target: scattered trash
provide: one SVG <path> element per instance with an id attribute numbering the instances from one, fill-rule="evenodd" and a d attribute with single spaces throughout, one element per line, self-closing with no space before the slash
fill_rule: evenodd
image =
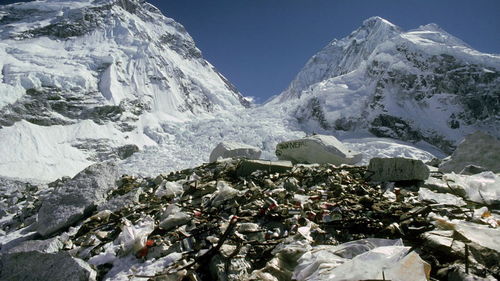
<path id="1" fill-rule="evenodd" d="M 364 166 L 307 165 L 244 159 L 227 159 L 152 178 L 122 176 L 116 184 L 100 195 L 99 205 L 82 213 L 69 225 L 42 238 L 34 232 L 40 227 L 36 217 L 41 200 L 74 180 L 67 179 L 25 192 L 16 201 L 20 208 L 9 211 L 0 219 L 0 226 L 5 235 L 1 237 L 0 264 L 10 264 L 15 254 L 35 252 L 46 255 L 64 255 L 68 262 L 79 264 L 78 271 L 101 280 L 289 280 L 440 280 L 460 276 L 475 278 L 499 278 L 500 215 L 496 204 L 498 175 L 489 172 L 471 176 L 433 173 L 427 181 L 411 181 L 403 185 L 392 182 L 378 183 L 367 179 L 368 168 Z M 22 266 L 35 274 L 43 268 L 23 261 Z M 2 271 L 0 279 L 12 276 Z"/>
<path id="2" fill-rule="evenodd" d="M 408 253 L 410 247 L 404 247 L 401 240 L 371 239 L 364 239 L 350 242 L 335 246 L 318 246 L 307 252 L 299 259 L 299 263 L 294 272 L 293 278 L 300 281 L 311 280 L 352 281 L 363 280 L 387 280 L 410 281 L 414 280 L 419 281 L 429 280 L 431 266 L 421 259 L 419 255 L 414 252 Z"/>
<path id="3" fill-rule="evenodd" d="M 293 165 L 290 161 L 276 161 L 254 160 L 243 160 L 239 165 L 237 172 L 237 176 L 247 176 L 251 174 L 256 171 L 261 171 L 271 173 L 283 173 L 292 169 Z"/>

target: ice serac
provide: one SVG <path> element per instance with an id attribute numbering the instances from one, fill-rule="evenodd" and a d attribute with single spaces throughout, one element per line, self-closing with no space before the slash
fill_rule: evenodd
<path id="1" fill-rule="evenodd" d="M 270 107 L 280 106 L 284 108 L 301 123 L 304 129 L 310 132 L 367 132 L 379 137 L 386 137 L 413 142 L 426 142 L 434 145 L 450 154 L 464 136 L 478 130 L 490 132 L 496 137 L 500 137 L 500 55 L 482 53 L 473 49 L 462 41 L 432 23 L 413 30 L 405 31 L 383 19 L 376 17 L 365 21 L 361 27 L 345 38 L 333 41 L 311 58 L 286 90 L 266 105 Z"/>
<path id="2" fill-rule="evenodd" d="M 31 170 L 35 173 L 32 177 L 51 181 L 61 176 L 72 176 L 90 163 L 113 158 L 121 158 L 116 151 L 120 146 L 136 144 L 140 149 L 145 145 L 155 145 L 158 140 L 151 137 L 152 133 L 164 123 L 175 121 L 194 120 L 220 112 L 229 111 L 246 107 L 250 103 L 206 60 L 182 25 L 165 16 L 156 8 L 145 1 L 133 0 L 72 1 L 42 0 L 0 6 L 0 135 L 9 129 L 8 137 L 0 137 L 0 147 L 14 147 L 20 138 L 31 149 L 17 155 L 11 152 L 3 155 L 0 165 L 0 175 L 23 178 L 31 176 L 26 171 Z M 85 137 L 74 136 L 61 142 L 51 135 L 57 125 L 59 135 L 68 135 L 84 123 L 90 131 L 84 131 Z M 58 162 L 63 158 L 75 160 L 69 165 Z M 64 152 L 65 156 L 51 153 L 51 148 Z M 17 171 L 23 171 L 18 174 L 13 173 L 12 163 Z M 37 135 L 44 134 L 41 143 Z M 94 123 L 91 130 L 87 121 Z"/>

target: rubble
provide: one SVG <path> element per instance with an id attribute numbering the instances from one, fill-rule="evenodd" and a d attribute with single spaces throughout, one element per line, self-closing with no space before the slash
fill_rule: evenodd
<path id="1" fill-rule="evenodd" d="M 324 164 L 328 163 L 337 165 L 344 164 L 354 164 L 361 161 L 362 156 L 361 154 L 348 149 L 338 140 L 335 137 L 327 135 L 314 135 L 297 140 L 282 142 L 276 145 L 276 154 L 279 160 L 289 160 L 295 163 L 313 163 Z"/>
<path id="2" fill-rule="evenodd" d="M 402 181 L 425 180 L 429 177 L 430 171 L 428 167 L 420 160 L 404 158 L 372 158 L 369 163 L 367 176 L 371 181 L 389 182 Z"/>
<path id="3" fill-rule="evenodd" d="M 456 149 L 449 158 L 445 158 L 443 162 L 439 166 L 439 170 L 444 173 L 450 173 L 452 172 L 459 173 L 470 165 L 474 165 L 479 166 L 483 169 L 497 173 L 500 173 L 500 140 L 492 136 L 480 131 L 479 131 L 465 137 L 463 141 L 458 145 Z"/>
<path id="4" fill-rule="evenodd" d="M 262 152 L 259 148 L 244 144 L 232 142 L 221 142 L 215 147 L 211 153 L 209 158 L 209 162 L 213 162 L 219 159 L 230 158 L 259 159 Z"/>
<path id="5" fill-rule="evenodd" d="M 471 278 L 500 278 L 500 269 L 497 262 L 500 257 L 499 225 L 500 216 L 492 187 L 478 191 L 486 200 L 473 201 L 469 190 L 457 187 L 474 182 L 495 179 L 498 175 L 488 173 L 471 176 L 433 173 L 425 182 L 410 182 L 404 186 L 371 181 L 366 176 L 369 168 L 364 166 L 307 165 L 244 159 L 227 159 L 180 171 L 149 178 L 130 176 L 115 178 L 102 165 L 98 173 L 95 167 L 79 176 L 50 184 L 47 190 L 40 188 L 27 193 L 19 199 L 20 209 L 6 215 L 15 218 L 0 241 L 11 241 L 2 245 L 0 263 L 19 269 L 21 264 L 28 275 L 58 259 L 71 266 L 55 270 L 54 276 L 75 270 L 97 280 L 359 280 L 451 280 L 460 276 Z M 84 174 L 91 178 L 109 174 L 108 180 L 85 180 L 99 187 L 97 203 L 68 226 L 43 236 L 38 235 L 22 236 L 38 229 L 36 218 L 37 209 L 29 209 L 25 202 L 31 195 L 32 205 L 38 205 L 63 186 L 73 187 Z M 47 261 L 41 265 L 32 264 L 27 253 Z M 0 280 L 12 280 L 12 271 L 1 270 Z M 19 215 L 28 211 L 35 214 L 35 218 Z"/>
<path id="6" fill-rule="evenodd" d="M 291 170 L 293 166 L 290 161 L 277 161 L 255 160 L 243 160 L 239 165 L 237 169 L 237 176 L 247 176 L 251 174 L 256 171 L 262 171 L 272 173 L 282 173 Z"/>

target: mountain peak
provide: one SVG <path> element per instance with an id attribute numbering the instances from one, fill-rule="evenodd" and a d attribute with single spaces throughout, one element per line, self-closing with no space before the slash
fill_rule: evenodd
<path id="1" fill-rule="evenodd" d="M 374 16 L 364 20 L 360 28 L 359 28 L 352 33 L 351 36 L 359 37 L 360 35 L 364 37 L 371 35 L 378 37 L 383 36 L 381 37 L 391 36 L 395 33 L 402 32 L 401 28 L 387 20 L 383 18 L 378 16 Z"/>
<path id="2" fill-rule="evenodd" d="M 287 90 L 280 96 L 279 100 L 283 101 L 290 97 L 298 97 L 303 90 L 316 83 L 330 78 L 348 73 L 353 70 L 357 69 L 362 62 L 365 61 L 378 45 L 387 40 L 402 33 L 402 31 L 399 27 L 380 17 L 376 16 L 365 20 L 362 25 L 348 36 L 340 40 L 333 40 L 325 47 L 308 61 L 303 69 L 296 77 Z"/>
<path id="3" fill-rule="evenodd" d="M 385 25 L 394 27 L 398 27 L 389 21 L 381 17 L 377 16 L 373 16 L 363 21 L 363 22 L 362 26 L 373 27 L 377 25 Z"/>

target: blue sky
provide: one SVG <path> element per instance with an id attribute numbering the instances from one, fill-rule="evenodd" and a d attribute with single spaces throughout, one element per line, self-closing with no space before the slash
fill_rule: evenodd
<path id="1" fill-rule="evenodd" d="M 244 95 L 257 97 L 257 101 L 262 102 L 285 89 L 308 59 L 334 38 L 343 38 L 360 26 L 363 20 L 372 16 L 381 16 L 406 30 L 430 23 L 435 23 L 480 51 L 500 54 L 500 0 L 335 0 L 152 0 L 151 3 L 158 7 L 168 16 L 183 24 L 194 39 L 206 58 L 238 88 Z"/>
<path id="2" fill-rule="evenodd" d="M 285 89 L 308 59 L 334 38 L 343 38 L 360 26 L 363 20 L 372 16 L 381 16 L 406 30 L 430 23 L 435 23 L 480 51 L 500 54 L 500 0 L 149 0 L 149 2 L 161 9 L 165 15 L 174 19 L 184 25 L 205 57 L 245 95 L 256 97 L 258 102 L 262 102 Z M 0 0 L 1 4 L 16 1 Z"/>

